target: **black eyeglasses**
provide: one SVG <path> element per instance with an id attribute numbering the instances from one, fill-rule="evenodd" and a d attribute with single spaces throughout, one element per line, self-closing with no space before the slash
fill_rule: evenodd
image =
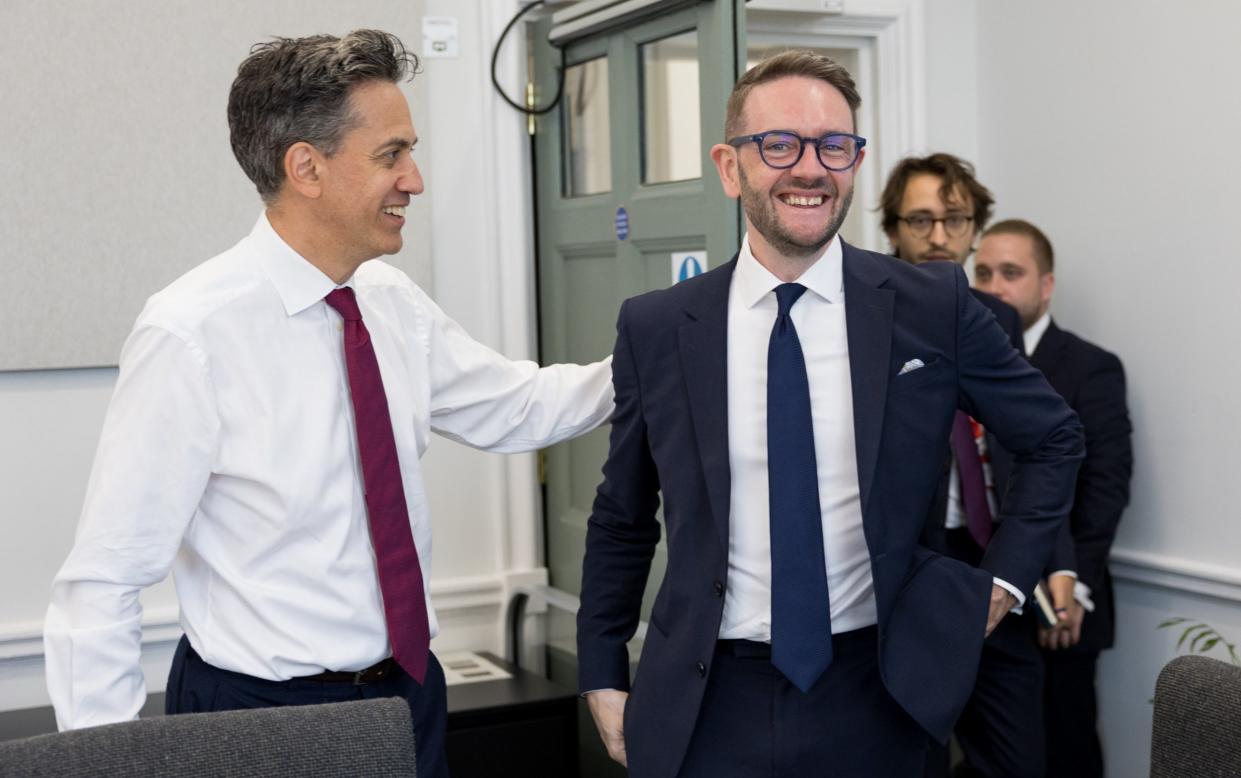
<path id="1" fill-rule="evenodd" d="M 913 236 L 924 239 L 930 235 L 936 223 L 942 223 L 946 234 L 950 237 L 958 237 L 963 236 L 974 217 L 966 215 L 953 214 L 940 218 L 933 217 L 928 214 L 916 214 L 906 217 L 897 217 L 897 221 L 904 222 Z"/>
<path id="2" fill-rule="evenodd" d="M 762 159 L 768 166 L 778 169 L 787 169 L 796 165 L 800 160 L 807 144 L 816 147 L 819 163 L 828 170 L 838 172 L 850 169 L 856 162 L 867 140 L 857 135 L 842 133 L 831 133 L 815 138 L 806 138 L 790 131 L 774 130 L 753 135 L 741 136 L 726 141 L 730 145 L 737 148 L 751 142 L 757 144 Z"/>

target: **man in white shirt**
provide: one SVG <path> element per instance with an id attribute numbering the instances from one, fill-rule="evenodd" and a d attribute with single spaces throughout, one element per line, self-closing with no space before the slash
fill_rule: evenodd
<path id="1" fill-rule="evenodd" d="M 970 293 L 962 270 L 947 263 L 911 264 L 849 246 L 836 235 L 848 209 L 866 141 L 854 133 L 859 97 L 850 75 L 834 61 L 811 52 L 788 51 L 763 61 L 738 80 L 729 99 L 724 139 L 710 150 L 725 192 L 743 203 L 747 233 L 735 260 L 690 280 L 625 301 L 618 318 L 614 365 L 616 400 L 609 455 L 588 526 L 578 626 L 579 681 L 609 754 L 642 778 L 921 775 L 929 738 L 944 742 L 972 687 L 983 640 L 1041 573 L 1040 550 L 1049 550 L 1068 511 L 1082 442 L 1076 418 Z M 1003 505 L 1003 519 L 979 569 L 918 547 L 928 504 L 942 472 L 944 442 L 958 407 L 984 419 L 1016 457 L 1020 481 Z M 651 609 L 637 676 L 630 686 L 626 643 L 634 634 L 661 526 L 654 516 L 662 500 L 667 570 Z"/>
<path id="2" fill-rule="evenodd" d="M 989 227 L 980 240 L 974 270 L 976 287 L 999 297 L 1019 311 L 1024 328 L 1025 347 L 1030 359 L 1080 417 L 1086 438 L 1086 455 L 1077 479 L 1075 499 L 1068 526 L 1071 537 L 1069 553 L 1079 577 L 1071 592 L 1055 594 L 1059 624 L 1038 630 L 1045 666 L 1043 696 L 1048 776 L 1083 778 L 1101 778 L 1104 773 L 1103 754 L 1097 731 L 1095 671 L 1100 651 L 1112 647 L 1115 631 L 1112 586 L 1107 560 L 1121 516 L 1128 502 L 1133 462 L 1132 429 L 1127 408 L 1125 372 L 1119 357 L 1057 326 L 1049 313 L 1055 286 L 1053 247 L 1040 228 L 1024 220 L 1010 219 Z"/>
<path id="3" fill-rule="evenodd" d="M 431 562 L 430 523 L 420 460 L 432 431 L 482 449 L 503 452 L 534 450 L 598 426 L 613 410 L 609 362 L 545 367 L 509 360 L 473 340 L 400 271 L 373 258 L 400 250 L 406 206 L 424 185 L 411 153 L 418 140 L 399 84 L 416 71 L 416 60 L 394 36 L 363 29 L 345 36 L 280 39 L 257 46 L 240 67 L 227 106 L 234 153 L 267 206 L 250 235 L 150 298 L 122 351 L 118 383 L 106 419 L 75 546 L 55 579 L 44 631 L 49 689 L 61 729 L 134 719 L 146 698 L 139 658 L 141 608 L 138 591 L 174 572 L 185 632 L 170 673 L 166 708 L 173 713 L 403 695 L 413 710 L 419 776 L 444 776 L 445 692 L 443 674 L 426 644 L 438 629 L 426 588 Z"/>

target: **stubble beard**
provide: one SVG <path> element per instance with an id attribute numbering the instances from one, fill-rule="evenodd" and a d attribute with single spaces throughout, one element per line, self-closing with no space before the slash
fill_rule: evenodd
<path id="1" fill-rule="evenodd" d="M 851 205 L 853 194 L 852 186 L 841 198 L 833 182 L 829 179 L 793 179 L 792 184 L 809 189 L 826 189 L 836 201 L 836 207 L 830 219 L 820 234 L 809 241 L 799 239 L 784 228 L 780 221 L 769 193 L 760 191 L 750 186 L 743 168 L 739 168 L 742 205 L 751 225 L 775 251 L 784 256 L 792 258 L 816 255 L 835 237 L 844 221 Z"/>

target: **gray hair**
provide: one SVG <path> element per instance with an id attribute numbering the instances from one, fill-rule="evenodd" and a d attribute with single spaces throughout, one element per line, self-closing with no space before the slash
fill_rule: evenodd
<path id="1" fill-rule="evenodd" d="M 329 157 L 337 151 L 346 133 L 358 124 L 348 100 L 352 87 L 376 80 L 396 83 L 413 77 L 419 67 L 417 57 L 407 50 L 396 36 L 377 30 L 355 30 L 341 38 L 325 35 L 296 38 L 279 38 L 255 45 L 240 66 L 230 91 L 227 111 L 231 144 L 236 159 L 265 202 L 271 204 L 284 182 L 284 156 L 292 144 L 305 141 Z"/>

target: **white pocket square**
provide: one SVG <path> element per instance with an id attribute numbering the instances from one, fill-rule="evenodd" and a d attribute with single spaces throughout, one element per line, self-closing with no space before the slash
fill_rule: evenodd
<path id="1" fill-rule="evenodd" d="M 925 367 L 925 363 L 922 360 L 915 358 L 904 363 L 897 376 L 904 375 L 920 368 Z"/>

